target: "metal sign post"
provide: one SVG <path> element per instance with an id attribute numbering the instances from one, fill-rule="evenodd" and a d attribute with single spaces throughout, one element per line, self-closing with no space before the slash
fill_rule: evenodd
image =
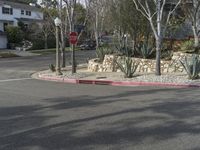
<path id="1" fill-rule="evenodd" d="M 72 44 L 72 55 L 71 60 L 72 58 L 71 62 L 72 60 L 72 74 L 76 73 L 76 68 L 75 53 L 75 45 L 77 44 L 77 40 L 78 36 L 77 32 L 71 32 L 70 35 L 70 41 L 69 39 L 71 46 Z"/>

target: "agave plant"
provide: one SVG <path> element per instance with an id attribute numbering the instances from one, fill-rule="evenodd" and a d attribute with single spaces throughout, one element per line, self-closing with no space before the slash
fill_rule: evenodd
<path id="1" fill-rule="evenodd" d="M 117 64 L 120 70 L 124 73 L 124 77 L 127 78 L 132 78 L 134 74 L 135 73 L 138 66 L 139 65 L 130 58 L 132 57 L 123 57 L 123 61 L 119 61 L 119 62 L 116 61 Z"/>
<path id="2" fill-rule="evenodd" d="M 184 61 L 180 61 L 180 62 L 184 68 L 188 75 L 188 78 L 194 80 L 199 78 L 200 68 L 200 63 L 199 56 L 193 54 L 191 59 L 190 59 L 187 57 L 186 56 Z"/>
<path id="3" fill-rule="evenodd" d="M 153 49 L 149 46 L 147 42 L 143 42 L 137 46 L 136 49 L 138 53 L 142 56 L 142 58 L 146 59 L 150 57 L 153 52 Z"/>

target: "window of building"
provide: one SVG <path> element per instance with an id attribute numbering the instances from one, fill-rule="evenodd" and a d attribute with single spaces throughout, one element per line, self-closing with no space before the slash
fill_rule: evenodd
<path id="1" fill-rule="evenodd" d="M 24 10 L 21 10 L 21 15 L 24 15 Z"/>
<path id="2" fill-rule="evenodd" d="M 6 7 L 2 7 L 2 13 L 4 14 L 8 14 L 12 15 L 13 13 L 13 9 L 11 8 Z"/>
<path id="3" fill-rule="evenodd" d="M 31 16 L 31 11 L 26 11 L 26 15 L 29 16 Z"/>

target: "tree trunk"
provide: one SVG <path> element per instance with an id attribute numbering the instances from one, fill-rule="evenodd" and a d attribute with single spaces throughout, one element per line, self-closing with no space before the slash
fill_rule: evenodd
<path id="1" fill-rule="evenodd" d="M 47 48 L 48 50 L 48 35 L 46 33 L 44 37 L 45 39 L 44 40 L 45 44 L 44 42 L 45 46 L 44 44 L 46 50 Z"/>
<path id="2" fill-rule="evenodd" d="M 196 27 L 193 27 L 194 41 L 194 47 L 197 48 L 199 47 L 199 41 L 198 32 Z"/>
<path id="3" fill-rule="evenodd" d="M 98 31 L 95 31 L 95 36 L 96 44 L 96 48 L 100 47 L 99 46 Z"/>
<path id="4" fill-rule="evenodd" d="M 135 56 L 135 50 L 136 44 L 135 46 L 136 42 L 135 38 L 132 38 L 132 45 L 134 54 Z"/>
<path id="5" fill-rule="evenodd" d="M 62 61 L 61 59 L 62 63 L 62 66 L 63 68 L 66 67 L 66 63 L 65 50 L 65 45 L 66 47 L 65 41 L 66 37 L 65 39 L 65 33 L 63 33 L 63 29 L 61 29 L 61 53 Z"/>
<path id="6" fill-rule="evenodd" d="M 62 5 L 63 1 L 61 0 L 59 0 L 59 4 L 58 8 L 59 18 L 60 18 L 62 22 L 60 26 L 60 38 L 61 42 L 60 46 L 61 58 L 61 66 L 64 68 L 66 66 L 65 55 L 65 19 L 63 19 L 62 14 Z"/>
<path id="7" fill-rule="evenodd" d="M 98 18 L 99 20 L 98 16 L 98 12 L 96 7 L 96 11 L 95 14 L 96 12 L 95 21 L 95 32 L 94 30 L 95 34 L 96 46 L 97 49 L 99 46 L 99 38 L 98 40 L 99 35 L 98 28 L 99 21 Z"/>
<path id="8" fill-rule="evenodd" d="M 161 57 L 160 59 L 161 51 L 161 39 L 160 38 L 156 38 L 156 75 L 159 75 L 157 76 L 161 75 L 160 61 Z"/>
<path id="9" fill-rule="evenodd" d="M 161 1 L 159 0 L 157 0 L 157 29 L 156 44 L 156 74 L 157 76 L 161 75 L 160 61 L 161 49 L 161 41 L 162 43 L 161 38 L 161 11 L 160 13 L 161 7 Z"/>
<path id="10" fill-rule="evenodd" d="M 66 66 L 66 57 L 65 46 L 65 42 L 62 42 L 61 52 L 62 62 L 62 68 L 65 68 Z"/>

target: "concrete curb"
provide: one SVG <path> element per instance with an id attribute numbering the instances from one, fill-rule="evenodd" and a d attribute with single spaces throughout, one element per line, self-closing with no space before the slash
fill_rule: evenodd
<path id="1" fill-rule="evenodd" d="M 191 88 L 193 87 L 200 88 L 200 84 L 184 84 L 170 83 L 152 82 L 142 82 L 124 81 L 120 81 L 102 80 L 93 80 L 75 79 L 69 79 L 57 77 L 51 77 L 42 75 L 38 75 L 38 79 L 49 81 L 53 81 L 66 83 L 77 84 L 85 84 L 102 85 L 120 86 L 153 86 L 170 87 L 188 88 L 190 87 Z"/>

